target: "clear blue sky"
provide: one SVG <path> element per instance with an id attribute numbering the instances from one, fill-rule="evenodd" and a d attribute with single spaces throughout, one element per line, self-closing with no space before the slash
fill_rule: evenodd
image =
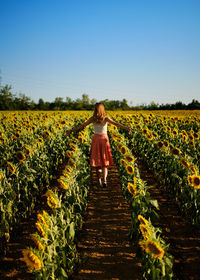
<path id="1" fill-rule="evenodd" d="M 187 104 L 193 99 L 200 100 L 200 0 L 194 0 L 53 0 L 0 0 L 0 65 L 2 84 L 12 84 L 14 93 L 24 93 L 35 101 L 42 97 L 45 101 L 52 101 L 57 97 L 70 97 L 74 100 L 81 97 L 83 93 L 89 94 L 90 99 L 94 98 L 100 100 L 107 98 L 111 100 L 116 99 L 121 100 L 125 98 L 134 105 L 144 103 L 148 104 L 152 101 L 159 103 L 173 103 L 179 100 Z"/>

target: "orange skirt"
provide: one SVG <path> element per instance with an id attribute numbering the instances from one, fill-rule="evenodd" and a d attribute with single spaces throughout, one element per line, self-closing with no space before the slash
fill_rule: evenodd
<path id="1" fill-rule="evenodd" d="M 102 166 L 108 167 L 114 165 L 112 157 L 111 148 L 108 136 L 107 134 L 94 134 L 92 138 L 92 141 L 90 155 L 90 166 L 97 167 L 104 167 Z"/>

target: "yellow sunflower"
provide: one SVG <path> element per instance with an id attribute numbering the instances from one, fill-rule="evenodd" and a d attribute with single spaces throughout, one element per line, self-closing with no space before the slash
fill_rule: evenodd
<path id="1" fill-rule="evenodd" d="M 26 158 L 22 151 L 18 151 L 16 154 L 16 159 L 17 157 L 18 161 L 23 162 Z"/>
<path id="2" fill-rule="evenodd" d="M 164 143 L 162 141 L 158 141 L 157 143 L 157 147 L 161 149 L 165 148 L 164 147 Z"/>
<path id="3" fill-rule="evenodd" d="M 133 175 L 134 173 L 134 167 L 128 164 L 126 166 L 126 170 L 129 175 Z"/>
<path id="4" fill-rule="evenodd" d="M 68 173 L 72 172 L 72 170 L 68 165 L 66 166 L 65 167 L 65 171 Z"/>
<path id="5" fill-rule="evenodd" d="M 137 192 L 136 188 L 133 184 L 129 182 L 127 187 L 130 193 L 134 196 L 135 196 Z"/>
<path id="6" fill-rule="evenodd" d="M 192 176 L 188 175 L 187 179 L 188 183 L 188 184 L 192 186 L 193 182 L 192 184 Z"/>
<path id="7" fill-rule="evenodd" d="M 44 251 L 45 249 L 45 248 L 43 244 L 39 235 L 35 234 L 31 234 L 31 238 L 34 242 L 36 245 L 38 249 L 39 250 Z"/>
<path id="8" fill-rule="evenodd" d="M 71 157 L 68 161 L 68 163 L 67 163 L 71 168 L 76 169 L 76 165 L 73 159 Z"/>
<path id="9" fill-rule="evenodd" d="M 32 249 L 27 249 L 22 251 L 23 253 L 24 259 L 27 265 L 28 266 L 32 268 L 33 269 L 40 270 L 42 267 L 42 263 L 40 259 L 35 253 Z"/>
<path id="10" fill-rule="evenodd" d="M 121 154 L 126 155 L 128 150 L 126 146 L 122 146 L 120 150 Z"/>
<path id="11" fill-rule="evenodd" d="M 177 154 L 177 156 L 181 154 L 181 153 L 180 149 L 176 148 L 171 148 L 170 150 L 171 154 L 176 156 Z"/>
<path id="12" fill-rule="evenodd" d="M 163 258 L 164 254 L 164 250 L 154 241 L 150 240 L 147 240 L 146 245 L 146 252 L 149 253 L 153 253 L 155 259 L 156 258 Z"/>
<path id="13" fill-rule="evenodd" d="M 190 164 L 189 167 L 189 168 L 193 174 L 197 174 L 197 170 L 194 165 Z"/>
<path id="14" fill-rule="evenodd" d="M 31 154 L 31 150 L 28 146 L 24 146 L 24 152 L 26 156 L 29 156 Z"/>
<path id="15" fill-rule="evenodd" d="M 44 229 L 44 228 L 40 222 L 36 222 L 35 225 L 38 231 L 41 235 L 42 237 L 46 237 L 46 233 Z"/>
<path id="16" fill-rule="evenodd" d="M 178 133 L 177 129 L 173 129 L 172 132 L 173 135 L 176 136 L 178 135 Z"/>
<path id="17" fill-rule="evenodd" d="M 138 215 L 138 219 L 140 223 L 141 224 L 147 226 L 149 225 L 149 223 L 142 215 Z"/>
<path id="18" fill-rule="evenodd" d="M 181 159 L 180 160 L 181 165 L 185 168 L 188 168 L 189 167 L 189 163 L 183 158 Z"/>
<path id="19" fill-rule="evenodd" d="M 151 234 L 150 229 L 149 231 L 148 226 L 141 224 L 139 226 L 141 232 L 144 239 L 147 240 Z"/>
<path id="20" fill-rule="evenodd" d="M 7 161 L 7 165 L 9 169 L 9 170 L 12 174 L 15 173 L 16 170 L 15 169 L 14 165 L 12 163 L 8 162 Z"/>
<path id="21" fill-rule="evenodd" d="M 133 156 L 131 155 L 125 155 L 126 162 L 127 161 L 133 163 L 135 160 Z"/>
<path id="22" fill-rule="evenodd" d="M 45 219 L 42 214 L 38 214 L 37 217 L 38 221 L 43 224 L 47 229 L 48 227 L 48 225 Z"/>
<path id="23" fill-rule="evenodd" d="M 72 143 L 69 144 L 69 145 L 73 151 L 77 151 L 78 149 L 78 147 Z"/>
<path id="24" fill-rule="evenodd" d="M 192 186 L 194 186 L 194 188 L 199 189 L 200 187 L 200 176 L 196 175 L 193 175 L 192 178 Z"/>
<path id="25" fill-rule="evenodd" d="M 57 182 L 58 180 L 59 185 L 62 189 L 67 190 L 69 188 L 68 184 L 63 181 L 62 179 L 58 179 Z"/>

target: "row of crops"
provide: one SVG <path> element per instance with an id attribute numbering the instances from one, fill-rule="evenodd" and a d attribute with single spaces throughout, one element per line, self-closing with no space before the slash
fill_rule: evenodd
<path id="1" fill-rule="evenodd" d="M 124 120 L 132 126 L 133 134 L 129 141 L 129 145 L 134 152 L 145 161 L 148 166 L 159 180 L 162 186 L 166 188 L 172 195 L 177 202 L 184 216 L 195 226 L 199 227 L 200 223 L 200 176 L 199 172 L 200 166 L 200 121 L 198 116 L 177 118 L 179 117 L 156 116 L 152 115 L 146 116 L 144 115 L 136 116 L 126 117 Z"/>
<path id="2" fill-rule="evenodd" d="M 40 203 L 40 210 L 36 213 L 35 222 L 35 233 L 30 235 L 32 246 L 23 251 L 25 261 L 34 273 L 36 279 L 67 279 L 79 261 L 76 246 L 77 233 L 82 224 L 82 215 L 86 207 L 90 182 L 89 159 L 90 142 L 92 131 L 91 126 L 80 132 L 65 138 L 65 130 L 77 125 L 91 115 L 90 113 L 42 112 L 13 112 L 11 113 L 1 113 L 0 134 L 0 214 L 1 218 L 0 231 L 0 244 L 1 256 L 6 250 L 6 245 L 15 226 L 34 213 L 35 207 Z M 129 135 L 124 131 L 118 131 L 116 127 L 110 126 L 109 132 L 112 149 L 118 169 L 124 196 L 129 200 L 132 219 L 130 233 L 131 241 L 138 240 L 139 245 L 138 258 L 142 263 L 144 279 L 173 279 L 173 258 L 168 251 L 169 246 L 162 238 L 162 230 L 153 226 L 154 222 L 159 218 L 156 210 L 158 202 L 151 199 L 146 184 L 140 178 L 140 173 L 134 158 L 133 153 L 144 159 L 165 187 L 167 187 L 175 198 L 185 216 L 194 224 L 198 226 L 200 222 L 199 211 L 199 196 L 200 178 L 199 174 L 200 144 L 199 136 L 200 128 L 199 116 L 196 112 L 189 116 L 173 116 L 138 113 L 121 114 L 119 112 L 110 114 L 118 121 L 130 125 L 133 129 L 133 134 Z"/>

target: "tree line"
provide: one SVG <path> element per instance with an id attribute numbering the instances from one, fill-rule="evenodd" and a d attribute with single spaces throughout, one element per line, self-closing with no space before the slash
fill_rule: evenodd
<path id="1" fill-rule="evenodd" d="M 82 97 L 75 100 L 73 100 L 69 97 L 64 98 L 60 97 L 56 97 L 53 102 L 44 101 L 41 97 L 36 104 L 30 97 L 29 97 L 21 93 L 17 95 L 12 93 L 12 88 L 10 85 L 0 86 L 0 110 L 60 110 L 93 110 L 94 104 L 98 101 L 95 99 L 90 99 L 87 94 L 82 94 Z M 162 104 L 160 105 L 152 101 L 150 104 L 144 104 L 133 106 L 128 105 L 127 99 L 122 99 L 122 101 L 118 100 L 111 100 L 105 99 L 97 102 L 103 102 L 106 110 L 195 110 L 200 109 L 200 102 L 194 99 L 187 105 L 179 101 L 173 104 Z"/>

